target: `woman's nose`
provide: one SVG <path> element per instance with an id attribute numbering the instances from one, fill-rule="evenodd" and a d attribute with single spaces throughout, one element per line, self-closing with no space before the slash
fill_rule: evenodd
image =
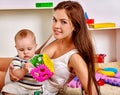
<path id="1" fill-rule="evenodd" d="M 57 28 L 59 28 L 61 26 L 60 22 L 56 22 L 54 26 Z"/>

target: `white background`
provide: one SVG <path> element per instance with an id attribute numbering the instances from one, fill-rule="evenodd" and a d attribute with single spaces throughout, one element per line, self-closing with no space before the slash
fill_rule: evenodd
<path id="1" fill-rule="evenodd" d="M 48 9 L 36 9 L 35 4 L 35 3 L 40 2 L 46 2 L 53 1 L 54 5 L 56 5 L 59 1 L 63 1 L 61 0 L 0 0 L 0 57 L 11 57 L 15 55 L 16 55 L 16 51 L 14 47 L 14 37 L 15 33 L 19 31 L 20 29 L 25 28 L 31 29 L 35 34 L 37 38 L 38 47 L 46 40 L 51 33 L 52 31 L 51 26 L 52 16 L 52 12 L 53 12 L 52 8 Z M 112 22 L 116 23 L 116 27 L 120 27 L 120 8 L 119 3 L 120 5 L 120 0 L 75 0 L 80 2 L 84 9 L 84 11 L 88 13 L 88 17 L 91 18 L 95 19 L 95 23 L 108 22 Z M 120 54 L 116 53 L 119 52 L 119 45 L 120 47 L 118 40 L 120 40 L 119 38 L 120 34 L 120 33 L 116 33 L 120 30 L 118 28 L 117 31 L 113 29 L 113 30 L 106 29 L 108 30 L 95 31 L 91 31 L 93 32 L 93 38 L 95 46 L 96 52 L 97 53 L 103 53 L 107 54 L 106 59 L 106 61 L 114 61 L 116 60 L 116 56 L 118 57 Z M 118 34 L 119 34 L 119 35 L 115 35 Z M 117 46 L 116 44 L 117 42 Z"/>

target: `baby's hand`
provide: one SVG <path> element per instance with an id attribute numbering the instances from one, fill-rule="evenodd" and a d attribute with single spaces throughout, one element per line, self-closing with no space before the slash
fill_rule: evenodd
<path id="1" fill-rule="evenodd" d="M 13 81 L 19 81 L 20 80 L 19 77 L 17 77 L 14 73 L 13 67 L 14 66 L 10 65 L 9 72 L 10 76 L 10 80 Z"/>
<path id="2" fill-rule="evenodd" d="M 30 62 L 26 62 L 28 63 L 24 64 L 24 67 L 30 72 L 33 67 L 31 63 Z"/>
<path id="3" fill-rule="evenodd" d="M 27 73 L 23 70 L 25 69 L 20 68 L 22 69 L 13 69 L 13 71 L 14 75 L 18 77 L 20 80 L 24 78 L 24 75 Z"/>
<path id="4" fill-rule="evenodd" d="M 25 68 L 27 69 L 33 66 L 31 64 L 30 62 L 26 62 L 28 63 L 24 64 Z"/>

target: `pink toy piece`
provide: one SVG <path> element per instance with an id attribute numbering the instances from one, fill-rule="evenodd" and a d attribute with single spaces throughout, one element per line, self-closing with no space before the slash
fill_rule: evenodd
<path id="1" fill-rule="evenodd" d="M 73 80 L 71 81 L 67 84 L 67 86 L 72 88 L 76 88 L 76 81 Z"/>
<path id="2" fill-rule="evenodd" d="M 40 82 L 44 81 L 45 80 L 50 78 L 53 74 L 44 64 L 42 64 L 38 66 L 37 67 L 32 69 L 30 72 L 31 76 L 33 76 L 33 78 Z"/>
<path id="3" fill-rule="evenodd" d="M 101 80 L 99 79 L 103 79 L 107 76 L 105 75 L 103 75 L 99 73 L 95 73 L 96 82 L 97 81 Z"/>
<path id="4" fill-rule="evenodd" d="M 76 77 L 72 79 L 67 85 L 68 87 L 75 88 L 81 88 L 81 85 L 79 80 L 78 77 Z"/>
<path id="5" fill-rule="evenodd" d="M 99 81 L 101 79 L 102 75 L 98 73 L 95 74 L 96 81 Z"/>
<path id="6" fill-rule="evenodd" d="M 120 72 L 117 72 L 115 75 L 116 78 L 120 78 Z"/>

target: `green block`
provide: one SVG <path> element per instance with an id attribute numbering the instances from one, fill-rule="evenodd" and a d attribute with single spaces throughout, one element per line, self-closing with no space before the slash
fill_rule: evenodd
<path id="1" fill-rule="evenodd" d="M 30 59 L 30 63 L 35 67 L 36 67 L 41 64 L 43 63 L 42 55 L 43 56 L 42 54 L 39 54 Z"/>
<path id="2" fill-rule="evenodd" d="M 45 7 L 53 7 L 53 2 L 43 2 L 41 3 L 36 3 L 36 7 L 38 8 Z"/>
<path id="3" fill-rule="evenodd" d="M 33 95 L 39 95 L 43 92 L 39 91 L 37 91 L 33 93 L 35 94 Z"/>

